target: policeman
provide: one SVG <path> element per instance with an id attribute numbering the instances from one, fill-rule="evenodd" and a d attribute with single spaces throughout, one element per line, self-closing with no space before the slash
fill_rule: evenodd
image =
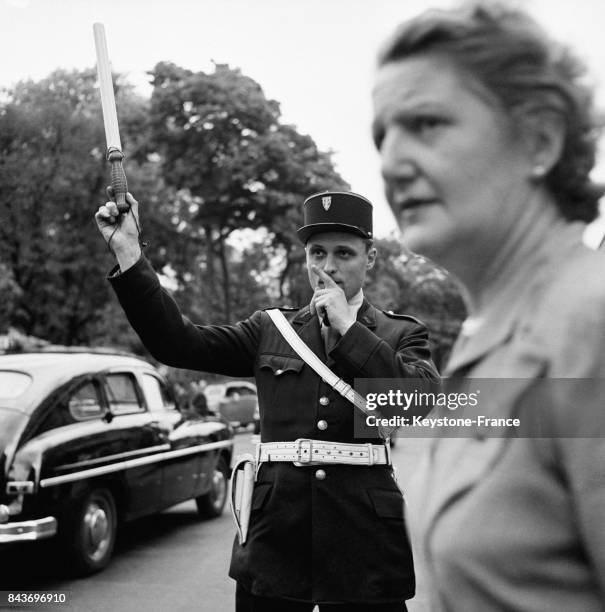
<path id="1" fill-rule="evenodd" d="M 377 438 L 354 438 L 354 406 L 321 379 L 293 350 L 265 311 L 258 311 L 236 325 L 196 326 L 182 315 L 138 247 L 138 203 L 128 194 L 132 212 L 120 216 L 113 201 L 98 208 L 97 225 L 117 257 L 119 268 L 109 279 L 130 322 L 151 354 L 166 365 L 234 376 L 256 378 L 261 422 L 260 466 L 254 490 L 248 537 L 243 545 L 235 539 L 229 575 L 237 581 L 236 612 L 264 611 L 311 611 L 316 603 L 324 610 L 405 611 L 405 600 L 413 597 L 415 585 L 412 557 L 404 525 L 402 495 L 393 477 L 387 450 Z M 352 385 L 355 378 L 438 378 L 430 357 L 427 330 L 416 318 L 382 312 L 366 301 L 362 288 L 367 271 L 373 267 L 377 255 L 372 243 L 372 206 L 366 198 L 350 192 L 323 192 L 308 197 L 303 206 L 304 225 L 297 232 L 305 247 L 308 276 L 314 292 L 310 304 L 300 309 L 283 310 L 287 320 L 312 351 L 341 378 Z"/>

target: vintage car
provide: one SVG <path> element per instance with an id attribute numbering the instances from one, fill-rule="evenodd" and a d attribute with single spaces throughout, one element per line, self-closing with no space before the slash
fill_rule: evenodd
<path id="1" fill-rule="evenodd" d="M 254 424 L 255 433 L 259 433 L 260 425 L 260 418 L 256 387 L 254 383 L 243 380 L 231 380 L 226 382 L 209 384 L 203 389 L 207 400 L 208 410 L 220 414 L 232 424 L 247 427 L 250 423 Z"/>
<path id="2" fill-rule="evenodd" d="M 0 354 L 0 546 L 53 537 L 81 573 L 90 573 L 106 567 L 112 554 L 118 523 L 160 511 L 185 500 L 195 499 L 200 516 L 209 518 L 221 515 L 225 502 L 233 448 L 233 429 L 222 417 L 215 415 L 185 418 L 177 410 L 165 380 L 152 365 L 134 356 L 98 350 L 50 349 L 20 354 Z"/>

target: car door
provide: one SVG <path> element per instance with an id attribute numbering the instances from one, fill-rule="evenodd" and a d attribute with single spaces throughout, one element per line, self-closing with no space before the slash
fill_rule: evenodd
<path id="1" fill-rule="evenodd" d="M 196 482 L 199 477 L 199 464 L 197 456 L 199 452 L 197 449 L 198 439 L 194 421 L 184 418 L 176 408 L 175 404 L 171 399 L 163 381 L 152 372 L 143 372 L 140 377 L 148 409 L 152 417 L 152 425 L 157 428 L 160 437 L 169 444 L 169 448 L 166 452 L 162 466 L 162 486 L 160 498 L 162 507 L 167 507 L 188 499 L 192 498 L 196 487 Z"/>
<path id="2" fill-rule="evenodd" d="M 126 465 L 125 473 L 127 501 L 126 508 L 128 518 L 149 514 L 162 508 L 161 499 L 164 453 L 170 449 L 170 443 L 162 428 L 158 427 L 155 417 L 148 409 L 141 389 L 134 371 L 113 370 L 103 374 L 103 388 L 112 418 L 105 444 L 108 449 L 107 454 L 120 456 Z"/>

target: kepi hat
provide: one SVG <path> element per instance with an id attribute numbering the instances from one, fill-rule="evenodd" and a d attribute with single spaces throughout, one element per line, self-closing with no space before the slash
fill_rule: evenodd
<path id="1" fill-rule="evenodd" d="M 372 213 L 372 204 L 364 197 L 353 192 L 331 191 L 326 191 L 311 195 L 303 203 L 303 226 L 297 230 L 297 234 L 302 243 L 306 244 L 311 235 L 326 232 L 345 232 L 357 235 L 365 239 L 373 238 Z"/>

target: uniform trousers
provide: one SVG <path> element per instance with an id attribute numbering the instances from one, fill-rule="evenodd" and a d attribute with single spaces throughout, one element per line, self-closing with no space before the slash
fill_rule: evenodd
<path id="1" fill-rule="evenodd" d="M 251 594 L 237 583 L 236 592 L 236 612 L 312 612 L 316 604 L 309 602 L 302 602 L 283 599 L 268 598 Z M 405 603 L 397 603 L 362 604 L 350 603 L 323 603 L 317 604 L 320 612 L 407 612 Z"/>

